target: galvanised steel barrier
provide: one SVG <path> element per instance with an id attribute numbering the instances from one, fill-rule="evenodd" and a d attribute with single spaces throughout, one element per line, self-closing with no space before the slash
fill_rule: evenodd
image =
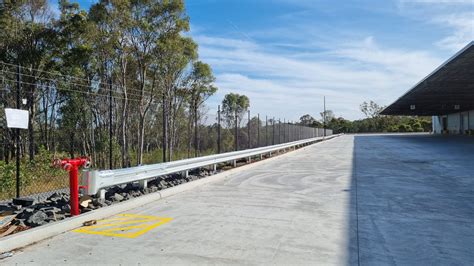
<path id="1" fill-rule="evenodd" d="M 260 156 L 261 160 L 265 154 L 277 153 L 283 150 L 304 146 L 339 136 L 340 135 L 331 135 L 331 136 L 311 138 L 287 143 L 257 148 L 200 157 L 175 161 L 166 163 L 162 163 L 112 170 L 99 170 L 83 169 L 81 184 L 84 189 L 86 194 L 91 195 L 99 194 L 101 198 L 105 198 L 105 189 L 113 186 L 130 183 L 139 182 L 141 187 L 144 188 L 147 186 L 147 180 L 166 175 L 176 173 L 182 173 L 187 177 L 190 170 L 206 167 L 213 167 L 215 172 L 218 163 L 232 162 L 235 168 L 238 159 L 246 159 L 250 162 L 252 157 Z"/>

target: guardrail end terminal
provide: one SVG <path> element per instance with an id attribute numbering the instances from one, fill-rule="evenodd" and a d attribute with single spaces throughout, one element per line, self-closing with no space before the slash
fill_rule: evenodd
<path id="1" fill-rule="evenodd" d="M 100 189 L 99 192 L 99 197 L 101 200 L 105 200 L 105 198 L 106 190 L 104 189 Z"/>
<path id="2" fill-rule="evenodd" d="M 139 181 L 140 188 L 143 189 L 147 188 L 147 180 L 143 180 Z"/>

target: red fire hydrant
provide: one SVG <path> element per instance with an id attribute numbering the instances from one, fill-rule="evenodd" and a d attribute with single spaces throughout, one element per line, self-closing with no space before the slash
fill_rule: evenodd
<path id="1" fill-rule="evenodd" d="M 70 194 L 70 212 L 71 216 L 79 215 L 79 188 L 78 171 L 80 167 L 89 168 L 90 164 L 90 160 L 87 158 L 75 158 L 73 159 L 62 159 L 64 160 L 56 159 L 53 162 L 53 166 L 60 167 L 69 172 Z"/>

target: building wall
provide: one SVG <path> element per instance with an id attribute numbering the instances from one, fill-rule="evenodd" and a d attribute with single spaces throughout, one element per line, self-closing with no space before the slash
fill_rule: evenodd
<path id="1" fill-rule="evenodd" d="M 433 116 L 432 118 L 433 132 L 436 134 L 447 133 L 442 131 L 445 127 L 449 134 L 465 134 L 467 130 L 474 130 L 474 110 L 472 110 L 467 112 L 463 112 L 446 115 L 440 116 Z M 443 125 L 443 121 L 447 121 L 447 125 Z M 446 117 L 446 120 L 442 119 Z"/>
<path id="2" fill-rule="evenodd" d="M 442 132 L 442 127 L 441 123 L 440 118 L 439 116 L 433 116 L 432 119 L 432 130 L 434 134 L 441 134 Z"/>

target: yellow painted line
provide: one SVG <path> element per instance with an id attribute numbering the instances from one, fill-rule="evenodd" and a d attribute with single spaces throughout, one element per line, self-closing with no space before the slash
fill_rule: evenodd
<path id="1" fill-rule="evenodd" d="M 139 236 L 159 226 L 169 222 L 173 219 L 172 218 L 151 216 L 146 215 L 124 214 L 120 214 L 115 217 L 108 219 L 98 221 L 98 224 L 93 226 L 88 226 L 82 227 L 73 231 L 73 232 L 97 235 L 102 235 L 115 237 L 130 238 L 134 238 Z"/>

